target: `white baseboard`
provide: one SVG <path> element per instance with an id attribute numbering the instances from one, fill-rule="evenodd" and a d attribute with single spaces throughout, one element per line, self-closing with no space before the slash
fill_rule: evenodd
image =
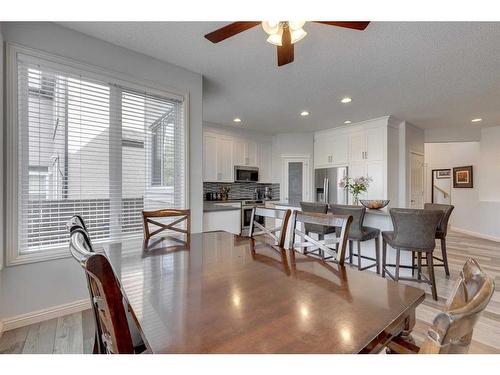
<path id="1" fill-rule="evenodd" d="M 0 333 L 21 327 L 60 317 L 85 310 L 91 308 L 90 301 L 89 299 L 85 299 L 65 304 L 20 315 L 3 319 L 0 323 Z"/>
<path id="2" fill-rule="evenodd" d="M 480 233 L 464 229 L 451 226 L 450 229 L 456 232 L 468 235 L 475 237 L 493 241 L 498 242 L 500 242 L 500 237 L 493 236 Z"/>

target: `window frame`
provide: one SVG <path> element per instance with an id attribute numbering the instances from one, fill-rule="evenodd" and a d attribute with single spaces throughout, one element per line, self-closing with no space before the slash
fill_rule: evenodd
<path id="1" fill-rule="evenodd" d="M 6 201 L 5 212 L 7 220 L 5 222 L 5 240 L 6 266 L 12 266 L 69 257 L 71 256 L 66 245 L 54 247 L 49 250 L 37 251 L 30 253 L 21 253 L 18 247 L 19 187 L 19 173 L 18 88 L 18 55 L 22 55 L 24 60 L 29 59 L 55 69 L 61 69 L 79 74 L 84 73 L 85 77 L 128 89 L 157 95 L 182 101 L 184 120 L 184 163 L 183 167 L 184 177 L 184 199 L 186 207 L 190 207 L 189 168 L 190 120 L 189 115 L 189 92 L 184 92 L 180 90 L 159 85 L 153 82 L 60 56 L 55 55 L 14 43 L 6 43 L 6 146 L 5 150 L 6 164 L 5 174 L 6 178 L 5 193 Z M 115 242 L 118 240 L 112 238 L 103 242 Z"/>

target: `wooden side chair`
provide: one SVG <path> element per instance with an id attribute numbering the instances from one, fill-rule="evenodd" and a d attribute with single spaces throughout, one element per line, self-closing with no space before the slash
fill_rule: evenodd
<path id="1" fill-rule="evenodd" d="M 258 207 L 254 207 L 251 216 L 248 236 L 254 239 L 259 236 L 266 236 L 272 240 L 271 244 L 278 247 L 279 249 L 283 249 L 285 245 L 285 241 L 289 219 L 292 211 L 288 209 L 286 210 Z M 255 220 L 256 216 L 278 220 L 281 220 L 281 224 L 271 228 L 267 228 Z M 257 227 L 258 231 L 255 231 Z"/>
<path id="2" fill-rule="evenodd" d="M 341 265 L 344 265 L 350 225 L 352 221 L 352 216 L 294 211 L 292 215 L 290 243 L 289 247 L 291 252 L 292 263 L 295 262 L 295 251 L 301 252 L 305 255 L 309 254 L 324 261 L 331 260 Z M 331 227 L 338 230 L 334 230 L 335 238 L 331 238 L 319 240 L 310 237 L 305 231 L 300 230 L 300 224 L 314 224 L 326 227 Z M 299 237 L 304 241 L 295 243 L 296 237 Z M 309 248 L 313 248 L 310 252 Z M 297 250 L 302 248 L 302 251 Z"/>
<path id="3" fill-rule="evenodd" d="M 482 271 L 478 263 L 473 259 L 469 259 L 463 267 L 460 278 L 457 282 L 451 295 L 444 306 L 443 311 L 436 316 L 424 342 L 420 347 L 400 337 L 394 338 L 387 346 L 390 353 L 407 354 L 417 353 L 422 354 L 464 354 L 468 352 L 472 337 L 474 327 L 482 312 L 487 306 L 495 290 L 494 278 Z"/>
<path id="4" fill-rule="evenodd" d="M 92 304 L 95 328 L 95 332 L 93 354 L 103 354 L 108 353 L 105 340 L 103 335 L 105 331 L 96 302 L 95 288 L 93 280 L 87 271 L 85 265 L 88 259 L 95 255 L 105 256 L 94 252 L 88 233 L 81 227 L 73 227 L 70 236 L 69 248 L 72 256 L 85 270 L 90 299 Z M 128 331 L 132 336 L 132 343 L 134 352 L 138 353 L 145 350 L 145 346 L 136 326 L 134 322 L 130 322 L 134 319 L 128 315 L 125 306 L 131 311 L 129 304 L 122 296 L 120 303 L 121 307 L 124 312 Z M 67 225 L 69 227 L 74 221 L 72 217 Z"/>
<path id="5" fill-rule="evenodd" d="M 161 210 L 147 211 L 142 211 L 145 241 L 147 242 L 153 236 L 163 231 L 168 230 L 186 234 L 190 234 L 191 220 L 191 216 L 190 209 L 159 209 Z M 179 217 L 172 222 L 165 224 L 160 222 L 158 219 L 165 218 L 175 218 Z M 178 225 L 186 220 L 186 228 L 177 227 Z M 160 227 L 158 229 L 151 231 L 150 224 Z"/>

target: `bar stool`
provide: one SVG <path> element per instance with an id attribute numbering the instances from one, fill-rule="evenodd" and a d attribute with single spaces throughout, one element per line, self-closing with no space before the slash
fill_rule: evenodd
<path id="1" fill-rule="evenodd" d="M 433 263 L 433 252 L 435 248 L 435 238 L 437 226 L 443 215 L 442 210 L 430 210 L 393 208 L 389 210 L 393 224 L 394 231 L 386 231 L 382 232 L 383 241 L 382 262 L 382 276 L 385 277 L 385 272 L 395 281 L 403 280 L 427 283 L 431 285 L 433 299 L 437 301 L 437 292 L 435 282 Z M 414 269 L 414 266 L 400 266 L 400 250 L 415 252 L 417 256 L 418 263 L 417 267 L 418 279 L 403 277 L 399 276 L 400 268 L 409 268 Z M 396 265 L 386 263 L 387 243 L 396 250 Z M 422 252 L 426 255 L 429 278 L 422 274 Z M 395 275 L 387 270 L 387 266 L 395 267 Z"/>
<path id="2" fill-rule="evenodd" d="M 449 268 L 448 263 L 446 245 L 446 238 L 449 220 L 454 207 L 453 205 L 439 204 L 429 203 L 425 203 L 424 209 L 437 210 L 443 211 L 443 215 L 441 220 L 438 225 L 435 238 L 440 240 L 441 251 L 442 255 L 442 259 L 435 256 L 433 256 L 434 260 L 438 260 L 440 263 L 433 265 L 444 267 L 446 276 L 450 276 Z"/>
<path id="3" fill-rule="evenodd" d="M 380 255 L 379 257 L 380 249 L 380 229 L 363 226 L 364 219 L 366 211 L 366 208 L 362 206 L 344 205 L 331 204 L 330 207 L 331 212 L 335 215 L 343 215 L 352 216 L 353 218 L 348 235 L 349 243 L 349 251 L 350 263 L 353 264 L 353 256 L 357 256 L 358 270 L 363 270 L 375 267 L 378 275 L 380 272 Z M 367 256 L 361 254 L 361 242 L 369 241 L 375 239 L 375 258 Z M 365 259 L 373 261 L 375 262 L 365 267 L 361 267 L 361 259 Z M 353 253 L 353 243 L 355 240 L 357 244 L 357 253 Z"/>
<path id="4" fill-rule="evenodd" d="M 335 228 L 319 225 L 318 224 L 304 223 L 304 230 L 307 236 L 311 233 L 318 234 L 318 239 L 323 241 L 325 234 L 335 233 Z M 324 203 L 300 202 L 301 211 L 307 213 L 319 213 L 326 214 L 328 211 L 328 204 Z"/>

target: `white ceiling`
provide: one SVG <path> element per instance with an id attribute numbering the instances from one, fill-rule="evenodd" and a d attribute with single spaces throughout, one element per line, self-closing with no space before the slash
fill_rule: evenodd
<path id="1" fill-rule="evenodd" d="M 402 22 L 373 22 L 363 32 L 310 23 L 305 26 L 308 36 L 295 45 L 295 63 L 277 68 L 275 47 L 265 42 L 266 35 L 261 28 L 257 27 L 217 44 L 207 41 L 203 35 L 225 24 L 215 22 L 158 22 L 154 23 L 134 22 L 65 22 L 64 26 L 127 48 L 186 68 L 204 74 L 203 116 L 205 121 L 233 125 L 232 119 L 237 116 L 242 118 L 241 127 L 270 132 L 304 131 L 322 129 L 343 124 L 346 119 L 355 122 L 391 114 L 423 128 L 477 126 L 470 123 L 471 118 L 483 117 L 482 126 L 500 125 L 500 23 Z M 339 103 L 342 96 L 352 96 L 353 102 L 345 105 Z M 312 114 L 304 119 L 299 114 L 304 108 Z"/>

